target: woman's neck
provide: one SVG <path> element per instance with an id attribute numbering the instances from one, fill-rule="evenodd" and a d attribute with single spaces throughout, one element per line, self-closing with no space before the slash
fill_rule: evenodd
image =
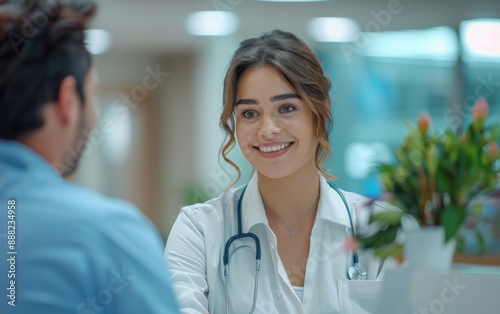
<path id="1" fill-rule="evenodd" d="M 274 215 L 278 216 L 280 220 L 283 220 L 291 225 L 307 211 L 316 212 L 320 194 L 320 184 L 319 175 L 314 162 L 308 162 L 300 169 L 294 173 L 284 178 L 274 179 L 267 177 L 259 173 L 259 177 L 258 184 L 259 188 L 266 212 L 269 216 L 269 210 Z"/>

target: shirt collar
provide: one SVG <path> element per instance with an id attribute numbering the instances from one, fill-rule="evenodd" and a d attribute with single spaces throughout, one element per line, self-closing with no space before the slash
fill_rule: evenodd
<path id="1" fill-rule="evenodd" d="M 344 225 L 350 227 L 349 215 L 348 210 L 342 199 L 338 193 L 330 186 L 328 182 L 324 177 L 320 175 L 320 197 L 317 216 L 316 221 L 323 220 L 338 224 Z M 348 204 L 351 215 L 354 215 L 354 205 L 350 198 L 347 194 L 342 191 L 345 198 Z"/>
<path id="2" fill-rule="evenodd" d="M 242 226 L 243 232 L 248 232 L 254 225 L 261 224 L 269 225 L 258 186 L 258 176 L 256 170 L 248 182 L 246 190 L 243 196 L 241 212 L 242 212 Z"/>
<path id="3" fill-rule="evenodd" d="M 52 178 L 61 182 L 62 179 L 60 175 L 48 162 L 35 152 L 20 142 L 5 140 L 0 140 L 0 165 L 5 165 L 9 168 L 16 169 L 23 172 L 28 172 L 34 175 L 40 175 L 46 178 Z"/>
<path id="4" fill-rule="evenodd" d="M 316 221 L 322 220 L 350 227 L 349 215 L 346 207 L 340 195 L 332 188 L 324 177 L 320 174 L 320 197 Z M 246 190 L 243 196 L 242 205 L 242 224 L 243 232 L 249 232 L 250 228 L 258 224 L 262 224 L 269 225 L 258 186 L 258 176 L 256 171 L 248 182 Z M 344 194 L 348 203 L 350 212 L 354 220 L 354 203 L 350 200 L 350 196 L 344 192 Z"/>

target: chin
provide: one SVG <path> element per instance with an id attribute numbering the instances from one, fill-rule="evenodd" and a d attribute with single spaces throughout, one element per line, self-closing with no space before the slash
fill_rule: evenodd
<path id="1" fill-rule="evenodd" d="M 79 159 L 74 163 L 76 164 L 71 165 L 71 167 L 66 168 L 61 171 L 61 176 L 68 179 L 69 178 L 75 174 L 79 164 Z"/>
<path id="2" fill-rule="evenodd" d="M 293 172 L 287 169 L 280 170 L 274 169 L 262 169 L 256 168 L 256 169 L 259 174 L 264 176 L 270 179 L 282 179 L 287 177 L 293 173 Z"/>

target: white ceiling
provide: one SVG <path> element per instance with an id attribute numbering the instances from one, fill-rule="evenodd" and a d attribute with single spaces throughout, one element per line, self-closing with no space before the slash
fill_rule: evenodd
<path id="1" fill-rule="evenodd" d="M 324 16 L 350 17 L 357 21 L 363 31 L 367 23 L 376 20 L 369 12 L 374 11 L 387 10 L 388 4 L 398 0 L 336 0 L 323 2 L 301 3 L 273 3 L 250 0 L 114 0 L 100 1 L 98 14 L 91 27 L 108 29 L 113 37 L 113 51 L 117 52 L 126 49 L 138 49 L 142 51 L 181 51 L 195 49 L 206 40 L 187 34 L 184 27 L 185 18 L 193 11 L 208 10 L 217 10 L 213 3 L 237 3 L 230 9 L 240 16 L 241 22 L 237 36 L 241 38 L 254 37 L 262 32 L 278 28 L 292 32 L 307 40 L 306 26 L 311 17 Z M 382 30 L 419 29 L 443 25 L 457 27 L 462 20 L 479 17 L 500 17 L 500 0 L 400 0 L 401 13 L 393 15 L 387 26 L 382 26 Z"/>

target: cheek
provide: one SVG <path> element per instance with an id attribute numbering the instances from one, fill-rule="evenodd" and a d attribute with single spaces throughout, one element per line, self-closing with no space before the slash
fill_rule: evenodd
<path id="1" fill-rule="evenodd" d="M 251 133 L 247 127 L 242 127 L 237 124 L 236 131 L 236 135 L 238 144 L 240 148 L 240 149 L 245 156 L 249 156 L 247 155 L 253 152 L 250 146 L 251 144 L 251 140 L 252 138 Z"/>
<path id="2" fill-rule="evenodd" d="M 87 103 L 86 106 L 88 106 L 87 117 L 88 125 L 90 129 L 93 129 L 97 124 L 99 118 L 98 115 L 96 107 L 96 105 L 93 99 Z"/>
<path id="3" fill-rule="evenodd" d="M 307 120 L 302 124 L 301 125 L 302 129 L 300 133 L 304 135 L 303 139 L 311 146 L 311 149 L 315 149 L 318 143 L 318 139 L 316 135 L 316 131 L 313 125 L 311 120 Z"/>
<path id="4" fill-rule="evenodd" d="M 235 122 L 235 131 L 237 139 L 239 143 L 248 142 L 249 134 L 249 129 L 248 125 L 243 122 L 241 122 L 237 119 Z"/>

